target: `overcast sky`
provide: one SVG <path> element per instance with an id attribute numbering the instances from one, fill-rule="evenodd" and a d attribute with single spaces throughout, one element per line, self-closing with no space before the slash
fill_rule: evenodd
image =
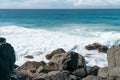
<path id="1" fill-rule="evenodd" d="M 16 9 L 17 8 L 26 9 L 24 8 L 29 9 L 27 8 L 31 9 L 30 8 L 34 9 L 32 8 L 37 9 L 46 9 L 44 8 L 51 9 L 57 9 L 64 8 L 62 9 L 69 8 L 77 8 L 81 9 L 84 8 L 82 9 L 87 8 L 120 8 L 120 0 L 0 0 L 0 6 L 1 10 L 3 8 L 12 8 Z"/>

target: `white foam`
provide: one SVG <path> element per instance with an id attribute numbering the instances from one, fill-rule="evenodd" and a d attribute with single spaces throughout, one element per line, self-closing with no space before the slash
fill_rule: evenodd
<path id="1" fill-rule="evenodd" d="M 6 38 L 7 40 L 7 42 L 11 43 L 15 49 L 17 58 L 16 64 L 21 65 L 25 62 L 29 60 L 24 58 L 25 55 L 33 55 L 34 57 L 35 58 L 31 60 L 34 61 L 42 61 L 40 60 L 48 61 L 45 59 L 45 55 L 58 48 L 62 48 L 68 51 L 73 48 L 76 47 L 74 51 L 78 52 L 79 53 L 84 56 L 87 54 L 94 54 L 88 58 L 86 56 L 86 60 L 88 63 L 87 65 L 91 66 L 98 65 L 102 67 L 107 66 L 107 61 L 106 54 L 102 54 L 97 52 L 98 51 L 88 51 L 84 49 L 84 46 L 91 43 L 98 42 L 102 44 L 104 44 L 108 46 L 109 47 L 115 44 L 120 44 L 120 33 L 118 32 L 88 32 L 93 35 L 88 37 L 84 37 L 84 34 L 80 35 L 73 35 L 69 34 L 65 31 L 49 31 L 41 29 L 37 29 L 27 28 L 15 26 L 3 26 L 5 27 L 0 27 L 0 36 L 2 36 Z M 85 33 L 87 33 L 87 30 L 86 32 L 82 31 Z M 75 29 L 78 30 L 80 29 Z"/>

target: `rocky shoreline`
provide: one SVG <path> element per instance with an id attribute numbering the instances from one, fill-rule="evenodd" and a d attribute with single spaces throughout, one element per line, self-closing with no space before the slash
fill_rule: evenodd
<path id="1" fill-rule="evenodd" d="M 78 53 L 71 51 L 66 52 L 64 49 L 60 48 L 53 51 L 45 56 L 47 60 L 49 60 L 48 64 L 43 61 L 38 62 L 34 61 L 28 61 L 21 66 L 14 65 L 14 68 L 12 73 L 11 74 L 11 79 L 9 80 L 120 80 L 120 45 L 116 45 L 109 48 L 104 45 L 102 45 L 98 43 L 92 43 L 94 44 L 90 44 L 86 46 L 85 45 L 85 49 L 90 50 L 98 50 L 98 52 L 102 52 L 107 54 L 108 66 L 109 67 L 104 67 L 102 68 L 96 65 L 91 67 L 90 66 L 86 66 L 86 62 L 84 57 Z M 26 58 L 31 59 L 34 57 L 30 55 L 27 56 L 24 57 Z M 0 41 L 1 44 L 4 41 Z M 1 63 L 0 66 L 2 65 Z M 1 53 L 1 49 L 0 51 Z"/>

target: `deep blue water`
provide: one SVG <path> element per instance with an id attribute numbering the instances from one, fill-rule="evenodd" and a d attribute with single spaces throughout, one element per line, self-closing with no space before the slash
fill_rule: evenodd
<path id="1" fill-rule="evenodd" d="M 13 9 L 9 10 L 8 9 L 4 10 L 0 10 L 0 25 L 15 25 L 27 27 L 39 27 L 46 28 L 51 27 L 49 28 L 55 27 L 59 27 L 65 24 L 107 24 L 115 26 L 120 26 L 120 10 L 118 9 L 112 10 L 114 9 L 108 9 L 110 10 L 104 9 L 106 10 L 102 9 L 92 9 L 94 10 L 90 9 L 91 10 L 87 9 L 79 9 L 71 10 L 67 9 L 61 10 L 63 9 L 59 10 L 53 10 L 55 9 L 49 10 L 33 9 L 24 9 L 16 10 L 18 9 Z"/>

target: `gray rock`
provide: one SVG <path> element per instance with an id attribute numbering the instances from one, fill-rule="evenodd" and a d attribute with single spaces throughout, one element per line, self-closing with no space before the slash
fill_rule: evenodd
<path id="1" fill-rule="evenodd" d="M 69 71 L 54 71 L 50 72 L 46 75 L 41 76 L 38 78 L 34 80 L 37 80 L 41 79 L 50 80 L 77 80 L 77 77 L 73 75 L 71 75 Z"/>
<path id="2" fill-rule="evenodd" d="M 108 64 L 108 69 L 110 70 L 115 67 L 120 67 L 120 46 L 113 46 L 108 50 L 107 54 Z"/>
<path id="3" fill-rule="evenodd" d="M 80 68 L 86 68 L 85 60 L 84 57 L 75 52 L 71 52 L 73 51 L 69 52 L 68 52 L 65 58 L 60 62 L 59 66 L 59 70 L 68 70 L 72 72 L 77 69 Z"/>
<path id="4" fill-rule="evenodd" d="M 81 79 L 84 80 L 106 80 L 108 79 L 103 79 L 103 78 L 96 76 L 91 75 L 87 76 L 88 77 Z"/>
<path id="5" fill-rule="evenodd" d="M 108 74 L 108 67 L 103 67 L 105 68 L 100 68 L 98 72 L 98 76 L 102 77 L 103 78 L 107 78 Z"/>

